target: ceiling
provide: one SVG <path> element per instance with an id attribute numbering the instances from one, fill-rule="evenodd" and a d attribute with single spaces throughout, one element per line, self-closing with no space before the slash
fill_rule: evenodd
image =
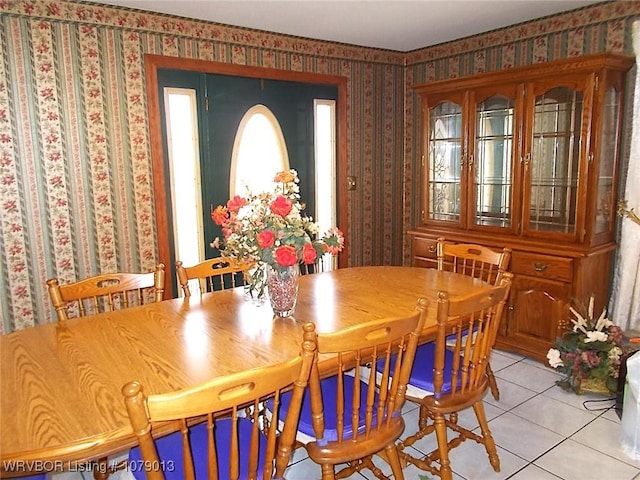
<path id="1" fill-rule="evenodd" d="M 601 2 L 602 0 L 388 0 L 290 0 L 286 1 L 274 0 L 93 0 L 94 2 L 122 6 L 191 18 L 291 35 L 404 52 L 445 42 Z"/>

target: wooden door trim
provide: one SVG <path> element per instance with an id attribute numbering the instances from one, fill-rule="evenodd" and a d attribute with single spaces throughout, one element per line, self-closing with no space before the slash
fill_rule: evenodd
<path id="1" fill-rule="evenodd" d="M 155 212 L 156 236 L 158 243 L 158 260 L 168 265 L 173 263 L 170 253 L 168 232 L 172 224 L 168 214 L 165 186 L 167 181 L 164 170 L 161 118 L 157 74 L 158 69 L 167 69 L 184 70 L 215 74 L 300 82 L 336 86 L 338 90 L 337 111 L 337 146 L 336 173 L 337 177 L 336 192 L 337 224 L 345 236 L 345 248 L 338 258 L 338 267 L 343 268 L 349 265 L 348 250 L 348 243 L 347 166 L 347 77 L 314 73 L 289 71 L 270 68 L 240 65 L 211 61 L 145 54 L 145 67 L 152 172 Z M 165 289 L 170 288 L 173 279 L 167 276 L 165 282 Z"/>

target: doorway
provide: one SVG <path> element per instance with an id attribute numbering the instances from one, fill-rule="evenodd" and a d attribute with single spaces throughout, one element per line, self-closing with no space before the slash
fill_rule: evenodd
<path id="1" fill-rule="evenodd" d="M 166 264 L 169 271 L 174 269 L 175 256 L 172 237 L 173 213 L 171 209 L 170 172 L 166 162 L 164 112 L 162 85 L 167 85 L 170 76 L 172 87 L 196 88 L 204 93 L 200 96 L 198 112 L 206 112 L 205 98 L 216 103 L 216 116 L 198 114 L 200 144 L 204 146 L 200 154 L 204 158 L 200 174 L 203 181 L 203 208 L 225 202 L 229 195 L 230 160 L 236 131 L 242 116 L 255 103 L 265 104 L 281 118 L 282 129 L 288 144 L 291 167 L 298 170 L 304 190 L 300 193 L 307 202 L 307 213 L 313 216 L 314 186 L 313 153 L 313 136 L 307 136 L 309 114 L 298 108 L 299 100 L 311 96 L 336 97 L 336 204 L 336 222 L 347 238 L 345 185 L 346 169 L 345 133 L 346 129 L 346 78 L 325 75 L 283 71 L 161 56 L 147 55 L 145 59 L 147 80 L 156 217 L 159 259 Z M 213 222 L 203 221 L 205 238 L 215 238 Z M 346 266 L 348 262 L 346 251 L 338 258 L 338 266 Z M 173 291 L 173 275 L 167 275 L 166 289 Z M 206 251 L 205 258 L 213 257 L 212 252 Z M 223 163 L 208 160 L 224 158 Z"/>

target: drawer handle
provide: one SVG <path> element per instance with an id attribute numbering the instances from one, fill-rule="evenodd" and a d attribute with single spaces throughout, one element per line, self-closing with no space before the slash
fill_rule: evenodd
<path id="1" fill-rule="evenodd" d="M 430 245 L 428 248 L 428 252 L 431 253 L 436 253 L 437 249 L 436 245 Z"/>
<path id="2" fill-rule="evenodd" d="M 535 270 L 538 272 L 542 272 L 546 270 L 547 266 L 547 264 L 540 262 L 535 262 L 533 265 Z"/>

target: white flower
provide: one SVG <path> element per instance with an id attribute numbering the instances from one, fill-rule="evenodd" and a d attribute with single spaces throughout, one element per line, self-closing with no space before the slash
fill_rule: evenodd
<path id="1" fill-rule="evenodd" d="M 552 348 L 548 351 L 547 356 L 548 361 L 549 359 L 549 363 L 552 368 L 556 368 L 564 365 L 563 361 L 561 359 L 559 350 Z"/>
<path id="2" fill-rule="evenodd" d="M 609 360 L 617 363 L 619 360 L 620 356 L 622 353 L 622 349 L 616 346 L 615 345 L 608 353 L 608 358 Z"/>
<path id="3" fill-rule="evenodd" d="M 595 330 L 601 331 L 604 328 L 608 328 L 613 325 L 613 321 L 612 323 L 606 316 L 607 312 L 606 308 L 605 308 L 598 319 L 596 323 Z"/>
<path id="4" fill-rule="evenodd" d="M 587 335 L 585 339 L 584 338 L 584 343 L 588 343 L 597 341 L 606 342 L 608 339 L 608 335 L 604 332 L 594 331 L 590 331 L 585 334 Z"/>
<path id="5" fill-rule="evenodd" d="M 317 235 L 319 232 L 319 227 L 317 223 L 309 223 L 308 227 L 308 231 L 313 235 Z"/>
<path id="6" fill-rule="evenodd" d="M 591 295 L 589 300 L 588 311 L 588 317 L 589 319 L 593 319 L 593 315 L 594 303 L 595 299 L 594 295 Z"/>
<path id="7" fill-rule="evenodd" d="M 586 326 L 587 328 L 587 323 L 583 316 L 578 313 L 573 307 L 570 307 L 570 312 L 573 313 L 576 318 L 570 321 L 574 324 L 573 331 L 576 332 L 580 331 L 586 334 L 587 333 Z"/>

